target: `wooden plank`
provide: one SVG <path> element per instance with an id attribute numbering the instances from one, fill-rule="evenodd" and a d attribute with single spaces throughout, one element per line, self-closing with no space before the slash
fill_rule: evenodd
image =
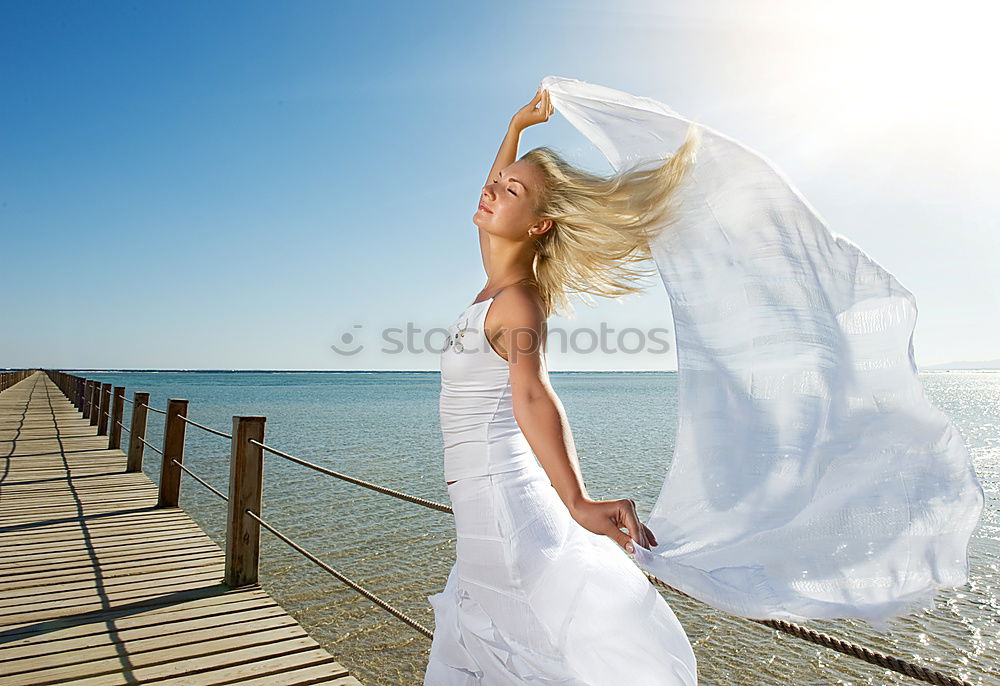
<path id="1" fill-rule="evenodd" d="M 55 637 L 79 627 L 86 627 L 101 623 L 114 622 L 116 626 L 128 623 L 132 617 L 142 618 L 160 613 L 181 612 L 206 608 L 225 608 L 236 602 L 253 602 L 262 607 L 266 605 L 278 605 L 263 591 L 248 589 L 220 591 L 219 587 L 214 586 L 163 596 L 156 596 L 113 608 L 59 618 L 43 625 L 44 631 L 40 630 L 38 623 L 30 620 L 21 624 L 12 624 L 2 629 L 2 635 L 11 640 L 25 640 L 33 636 L 42 642 L 49 637 Z"/>
<path id="2" fill-rule="evenodd" d="M 190 577 L 191 581 L 177 581 L 164 588 L 148 588 L 141 590 L 126 590 L 118 592 L 108 588 L 102 592 L 93 594 L 89 597 L 58 602 L 44 600 L 34 603 L 23 603 L 0 610 L 0 625 L 15 622 L 20 623 L 29 617 L 41 620 L 48 620 L 64 616 L 69 613 L 84 613 L 106 609 L 118 604 L 135 602 L 144 599 L 156 598 L 166 594 L 212 587 L 219 584 L 219 579 L 214 575 L 206 575 L 202 577 Z"/>
<path id="3" fill-rule="evenodd" d="M 130 527 L 143 526 L 152 527 L 159 523 L 165 526 L 181 522 L 194 525 L 191 519 L 181 516 L 178 511 L 154 510 L 140 510 L 136 511 L 113 512 L 99 518 L 88 517 L 83 520 L 90 531 L 100 533 L 102 527 L 120 532 L 131 530 Z M 80 531 L 81 521 L 77 518 L 65 522 L 46 520 L 48 522 L 26 529 L 22 528 L 15 531 L 2 531 L 4 525 L 0 523 L 0 541 L 16 541 L 30 531 L 33 539 L 41 539 L 47 537 L 57 540 L 73 541 L 71 532 Z M 71 536 L 65 536 L 68 531 Z"/>
<path id="4" fill-rule="evenodd" d="M 204 535 L 196 527 L 185 524 L 178 523 L 158 526 L 135 526 L 124 532 L 121 527 L 113 527 L 106 529 L 95 529 L 88 527 L 88 534 L 92 544 L 110 547 L 135 540 L 148 540 L 153 541 L 174 536 L 183 537 L 190 535 Z M 36 537 L 32 532 L 26 532 L 20 545 L 0 542 L 0 558 L 18 550 L 26 554 L 45 554 L 51 551 L 63 549 L 67 550 L 86 549 L 89 543 L 82 541 L 68 541 L 58 538 L 48 538 Z"/>
<path id="5" fill-rule="evenodd" d="M 18 607 L 28 603 L 42 594 L 46 603 L 57 602 L 68 602 L 102 592 L 106 594 L 139 588 L 149 587 L 157 584 L 186 580 L 190 577 L 207 578 L 222 578 L 222 561 L 217 561 L 212 564 L 186 567 L 179 569 L 146 569 L 136 570 L 132 573 L 113 576 L 103 574 L 79 581 L 46 586 L 25 587 L 0 590 L 0 608 Z"/>
<path id="6" fill-rule="evenodd" d="M 88 570 L 67 569 L 56 572 L 40 572 L 18 575 L 9 581 L 0 582 L 0 590 L 7 591 L 28 587 L 38 589 L 38 592 L 44 592 L 46 586 L 66 584 L 93 579 L 95 574 Z M 159 560 L 146 568 L 150 570 L 171 569 L 214 565 L 219 562 L 218 554 L 214 552 L 203 554 L 194 554 L 186 552 L 168 560 Z M 101 565 L 102 578 L 112 578 L 136 574 L 134 560 L 126 560 L 118 562 Z"/>
<path id="7" fill-rule="evenodd" d="M 27 564 L 35 560 L 48 560 L 53 562 L 65 559 L 74 559 L 82 556 L 101 554 L 112 555 L 129 553 L 130 549 L 141 548 L 152 551 L 162 548 L 169 549 L 170 540 L 164 540 L 163 536 L 156 533 L 139 532 L 140 534 L 117 533 L 118 538 L 106 543 L 99 537 L 93 537 L 90 530 L 84 526 L 79 533 L 83 540 L 75 541 L 73 545 L 61 550 L 54 550 L 44 544 L 36 550 L 29 539 L 15 554 L 6 555 L 0 567 Z M 171 529 L 175 543 L 174 549 L 184 546 L 214 545 L 215 544 L 200 531 L 190 529 L 182 530 Z"/>
<path id="8" fill-rule="evenodd" d="M 132 558 L 137 555 L 147 558 L 160 555 L 166 556 L 179 552 L 178 546 L 172 546 L 168 543 L 158 542 L 144 548 L 140 546 L 118 547 L 107 550 L 95 549 L 54 554 L 47 560 L 13 560 L 8 564 L 0 565 L 0 574 L 7 570 L 16 574 L 18 570 L 24 572 L 39 566 L 52 568 L 56 565 L 70 565 L 82 562 L 87 565 L 97 560 L 108 562 L 120 559 Z M 188 551 L 200 551 L 216 550 L 218 547 L 208 539 L 183 539 L 184 549 Z"/>
<path id="9" fill-rule="evenodd" d="M 155 664 L 156 653 L 169 650 L 193 656 L 203 651 L 210 653 L 220 647 L 233 645 L 250 646 L 306 636 L 304 630 L 288 615 L 257 619 L 251 626 L 245 624 L 215 625 L 204 624 L 197 629 L 186 632 L 152 636 L 94 646 L 82 645 L 73 650 L 53 653 L 48 651 L 31 659 L 5 665 L 7 675 L 28 674 L 39 680 L 59 678 L 66 673 L 74 676 L 82 669 L 99 671 L 110 663 L 111 671 L 120 666 L 119 655 L 128 653 L 131 665 Z"/>
<path id="10" fill-rule="evenodd" d="M 248 678 L 240 679 L 238 683 L 242 686 L 272 686 L 277 683 L 287 686 L 302 686 L 319 683 L 330 684 L 341 686 L 361 686 L 360 682 L 354 677 L 348 674 L 346 669 L 336 662 L 330 662 L 306 666 L 302 666 L 270 673 L 256 678 Z M 199 685 L 225 682 L 207 681 L 197 681 Z M 286 658 L 277 658 L 273 663 L 280 664 Z M 214 676 L 216 672 L 211 672 L 204 676 Z"/>
<path id="11" fill-rule="evenodd" d="M 210 626 L 214 628 L 278 617 L 288 618 L 281 606 L 271 605 L 263 607 L 249 605 L 245 607 L 229 605 L 223 615 L 218 613 L 217 607 L 207 606 L 200 613 L 196 611 L 172 616 L 161 613 L 153 618 L 145 617 L 146 623 L 128 628 L 120 621 L 115 621 L 114 632 L 108 632 L 106 626 L 100 626 L 97 633 L 86 634 L 78 632 L 70 636 L 45 642 L 44 652 L 49 655 L 104 645 L 124 644 L 137 639 L 170 636 L 200 629 Z M 0 645 L 0 666 L 6 661 L 33 657 L 39 653 L 39 642 L 24 639 L 14 644 Z M 209 614 L 215 610 L 215 615 Z"/>
<path id="12" fill-rule="evenodd" d="M 279 635 L 293 633 L 285 629 L 259 633 L 256 638 L 260 643 L 245 644 L 246 636 L 232 637 L 146 653 L 128 654 L 129 669 L 123 671 L 121 657 L 98 660 L 66 666 L 5 675 L 1 683 L 13 686 L 33 686 L 70 681 L 76 686 L 87 684 L 102 684 L 108 686 L 120 684 L 147 683 L 156 679 L 182 677 L 220 667 L 228 667 L 256 662 L 263 658 L 286 655 L 315 649 L 317 643 L 308 637 L 277 639 Z"/>

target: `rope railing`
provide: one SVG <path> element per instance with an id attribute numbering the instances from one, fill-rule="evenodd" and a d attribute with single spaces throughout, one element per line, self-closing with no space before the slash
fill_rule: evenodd
<path id="1" fill-rule="evenodd" d="M 160 455 L 163 456 L 163 451 L 157 448 L 146 441 L 144 437 L 136 436 L 136 438 L 146 446 L 150 448 Z"/>
<path id="2" fill-rule="evenodd" d="M 759 623 L 864 661 L 928 683 L 944 686 L 973 686 L 970 682 L 949 676 L 935 670 L 923 667 L 892 656 L 868 649 L 816 631 L 780 620 L 751 620 Z"/>
<path id="3" fill-rule="evenodd" d="M 168 413 L 164 410 L 163 410 L 156 408 L 144 403 L 144 404 L 141 405 L 149 410 L 150 410 L 163 415 L 165 415 Z"/>
<path id="4" fill-rule="evenodd" d="M 363 587 L 347 577 L 314 555 L 251 511 L 246 509 L 245 513 L 285 543 L 314 563 L 377 605 L 381 607 L 397 618 L 406 623 L 428 638 L 433 638 L 433 632 Z"/>
<path id="5" fill-rule="evenodd" d="M 178 418 L 184 421 L 208 432 L 222 437 L 231 440 L 233 435 L 222 432 L 201 424 L 183 415 L 178 415 Z"/>
<path id="6" fill-rule="evenodd" d="M 115 423 L 116 424 L 123 430 L 129 433 L 131 433 L 130 429 L 129 428 L 124 426 L 121 422 L 116 420 Z"/>
<path id="7" fill-rule="evenodd" d="M 410 495 L 397 490 L 385 487 L 354 477 L 340 473 L 286 453 L 266 445 L 253 439 L 249 439 L 250 443 L 257 445 L 266 451 L 288 460 L 322 473 L 393 497 L 440 511 L 453 514 L 452 507 L 416 496 Z"/>
<path id="8" fill-rule="evenodd" d="M 884 654 L 784 620 L 774 620 L 742 618 L 774 629 L 790 635 L 862 660 L 871 664 L 892 670 L 913 678 L 941 686 L 974 686 L 969 682 L 949 676 L 935 670 L 923 667 L 889 655 Z M 648 572 L 643 573 L 656 586 L 667 589 L 685 597 L 698 600 L 674 588 Z"/>
<path id="9" fill-rule="evenodd" d="M 229 498 L 224 494 L 192 471 L 181 462 L 173 458 L 171 462 L 206 488 L 223 500 L 228 502 Z"/>

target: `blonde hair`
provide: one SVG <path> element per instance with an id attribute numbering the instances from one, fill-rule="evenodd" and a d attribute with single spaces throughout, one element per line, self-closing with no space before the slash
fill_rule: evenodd
<path id="1" fill-rule="evenodd" d="M 519 158 L 534 164 L 544 176 L 534 209 L 538 217 L 551 219 L 554 225 L 537 239 L 533 268 L 534 278 L 526 280 L 536 287 L 544 305 L 546 317 L 556 312 L 573 317 L 568 295 L 574 292 L 591 305 L 584 294 L 612 297 L 641 292 L 645 287 L 635 282 L 655 275 L 657 270 L 636 265 L 652 258 L 650 243 L 660 231 L 676 219 L 674 202 L 675 190 L 694 162 L 696 145 L 701 140 L 693 121 L 680 147 L 660 164 L 650 168 L 646 159 L 607 178 L 589 173 L 572 165 L 553 149 L 544 146 L 532 149 Z"/>

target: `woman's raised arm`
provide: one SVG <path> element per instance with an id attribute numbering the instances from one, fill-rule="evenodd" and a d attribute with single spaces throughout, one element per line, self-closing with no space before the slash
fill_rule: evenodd
<path id="1" fill-rule="evenodd" d="M 487 184 L 495 180 L 499 172 L 516 161 L 520 135 L 523 128 L 512 120 L 508 128 L 486 182 Z M 490 260 L 490 238 L 488 233 L 480 227 L 479 236 L 483 265 L 488 277 L 491 273 Z"/>
<path id="2" fill-rule="evenodd" d="M 518 111 L 512 118 L 493 165 L 486 179 L 486 184 L 493 182 L 501 171 L 516 161 L 521 132 L 529 126 L 546 121 L 552 112 L 552 107 L 549 101 L 548 91 L 539 88 L 532 100 Z M 485 230 L 479 227 L 479 236 L 483 265 L 488 277 L 491 273 L 490 256 L 490 237 Z"/>

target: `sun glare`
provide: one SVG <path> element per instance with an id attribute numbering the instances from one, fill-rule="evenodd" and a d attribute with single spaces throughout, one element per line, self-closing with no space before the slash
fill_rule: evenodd
<path id="1" fill-rule="evenodd" d="M 948 145 L 948 154 L 975 166 L 996 164 L 986 150 L 1000 151 L 1000 136 L 995 123 L 1000 97 L 996 86 L 1000 52 L 995 30 L 1000 23 L 1000 9 L 992 3 L 961 0 L 945 3 L 882 1 L 828 3 L 756 2 L 738 6 L 740 17 L 730 12 L 727 23 L 755 41 L 750 62 L 734 68 L 745 70 L 746 82 L 762 90 L 769 101 L 808 130 L 823 122 L 826 141 L 815 140 L 816 152 L 862 145 L 866 136 L 891 137 L 902 146 Z M 828 134 L 831 127 L 837 130 L 835 142 Z M 940 134 L 928 141 L 928 132 Z"/>

